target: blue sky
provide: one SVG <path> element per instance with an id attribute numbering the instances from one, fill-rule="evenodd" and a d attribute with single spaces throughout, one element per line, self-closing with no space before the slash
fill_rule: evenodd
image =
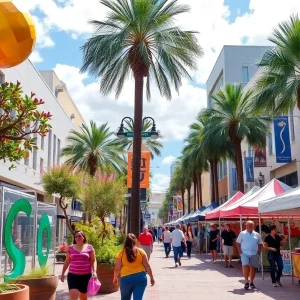
<path id="1" fill-rule="evenodd" d="M 212 1 L 202 0 L 179 0 L 179 2 L 190 5 L 192 9 L 190 13 L 178 19 L 179 25 L 185 28 L 199 31 L 198 39 L 206 54 L 198 62 L 198 71 L 191 74 L 194 80 L 190 82 L 184 80 L 178 96 L 175 92 L 171 101 L 164 100 L 153 86 L 153 96 L 150 103 L 145 101 L 144 108 L 144 116 L 151 116 L 156 120 L 157 126 L 164 136 L 163 142 L 164 146 L 161 157 L 157 158 L 152 162 L 153 182 L 154 189 L 163 190 L 167 187 L 169 180 L 171 157 L 179 157 L 183 144 L 183 140 L 187 134 L 189 125 L 195 118 L 197 114 L 206 104 L 206 98 L 205 83 L 217 57 L 224 44 L 250 44 L 265 45 L 273 27 L 281 20 L 288 17 L 291 13 L 300 9 L 299 0 L 288 0 L 288 7 L 285 2 L 266 0 L 216 0 Z M 25 2 L 21 0 L 15 0 L 16 4 L 25 5 L 35 18 L 38 34 L 38 41 L 34 52 L 31 57 L 37 69 L 54 69 L 60 79 L 66 83 L 69 91 L 86 120 L 92 119 L 99 123 L 108 122 L 112 130 L 116 130 L 123 116 L 133 116 L 133 91 L 132 80 L 125 85 L 124 91 L 117 101 L 112 94 L 106 97 L 99 93 L 99 85 L 96 79 L 85 74 L 78 74 L 82 61 L 82 55 L 80 48 L 93 31 L 87 24 L 88 19 L 104 19 L 105 13 L 97 0 L 33 0 Z M 273 11 L 268 16 L 268 22 L 265 22 L 265 11 L 271 4 Z"/>

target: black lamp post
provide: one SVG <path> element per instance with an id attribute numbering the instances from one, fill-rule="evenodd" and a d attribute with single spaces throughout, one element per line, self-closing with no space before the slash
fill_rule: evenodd
<path id="1" fill-rule="evenodd" d="M 258 180 L 260 188 L 263 186 L 264 178 L 264 174 L 263 176 L 261 172 L 260 171 L 258 178 Z"/>
<path id="2" fill-rule="evenodd" d="M 137 195 L 138 199 L 134 199 L 132 200 L 129 196 L 128 203 L 128 232 L 134 232 L 134 224 L 131 223 L 131 215 L 133 214 L 137 215 L 136 214 L 140 215 L 141 214 L 140 201 L 140 189 L 139 187 L 137 192 L 136 189 L 134 195 Z M 156 125 L 154 119 L 151 117 L 144 117 L 142 120 L 142 127 L 143 129 L 144 122 L 148 119 L 152 120 L 152 127 L 150 133 L 151 140 L 152 139 L 156 139 L 160 136 L 156 129 Z M 124 139 L 127 135 L 124 128 L 124 120 L 129 119 L 134 125 L 134 120 L 130 117 L 124 117 L 121 122 L 120 127 L 117 133 L 117 137 L 120 139 Z M 134 167 L 132 174 L 140 174 L 140 163 L 136 163 L 134 164 L 133 165 L 133 169 Z M 141 155 L 140 153 L 135 153 L 133 150 L 133 160 L 137 157 Z M 138 205 L 132 205 L 132 201 L 133 202 Z M 143 134 L 144 132 L 140 133 Z M 139 220 L 141 220 L 140 217 Z"/>

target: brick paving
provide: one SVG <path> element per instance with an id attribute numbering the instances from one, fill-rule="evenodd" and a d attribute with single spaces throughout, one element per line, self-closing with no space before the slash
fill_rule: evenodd
<path id="1" fill-rule="evenodd" d="M 197 300 L 201 299 L 216 300 L 230 300 L 243 299 L 255 300 L 259 299 L 292 300 L 300 300 L 300 286 L 297 280 L 292 285 L 291 277 L 287 276 L 282 278 L 283 288 L 278 287 L 274 288 L 271 284 L 269 273 L 265 273 L 265 280 L 262 280 L 261 273 L 257 275 L 256 282 L 257 290 L 251 290 L 245 291 L 243 288 L 244 283 L 242 278 L 241 265 L 237 262 L 233 262 L 235 269 L 225 269 L 223 264 L 220 260 L 216 264 L 212 264 L 209 256 L 194 254 L 190 260 L 186 258 L 182 258 L 182 266 L 178 268 L 174 268 L 174 261 L 172 255 L 169 259 L 164 258 L 164 252 L 162 244 L 156 245 L 150 261 L 156 282 L 155 287 L 148 286 L 146 290 L 144 300 Z M 57 300 L 68 300 L 67 284 L 60 283 L 57 292 Z M 99 295 L 89 299 L 96 299 L 120 300 L 120 292 L 107 295 Z M 56 265 L 56 273 L 60 274 L 62 265 Z"/>

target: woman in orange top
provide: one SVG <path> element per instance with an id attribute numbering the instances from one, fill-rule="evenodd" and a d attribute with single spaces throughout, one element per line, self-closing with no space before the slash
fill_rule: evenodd
<path id="1" fill-rule="evenodd" d="M 122 250 L 117 254 L 115 267 L 114 272 L 114 276 L 113 283 L 117 285 L 120 272 L 121 274 L 120 284 L 121 296 L 121 300 L 130 300 L 132 295 L 134 300 L 139 300 L 143 299 L 143 295 L 147 284 L 147 278 L 146 274 L 148 273 L 151 281 L 151 287 L 155 284 L 151 268 L 148 262 L 147 256 L 144 250 L 137 247 L 138 242 L 136 237 L 133 233 L 129 233 L 126 238 L 124 246 Z"/>

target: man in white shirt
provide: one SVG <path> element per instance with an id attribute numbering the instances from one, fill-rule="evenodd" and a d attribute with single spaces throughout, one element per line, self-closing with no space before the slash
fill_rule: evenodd
<path id="1" fill-rule="evenodd" d="M 166 257 L 167 259 L 169 255 L 171 250 L 171 241 L 172 243 L 171 233 L 168 228 L 169 227 L 165 227 L 165 231 L 162 234 L 162 242 L 163 240 L 165 251 Z"/>
<path id="2" fill-rule="evenodd" d="M 247 221 L 246 226 L 246 230 L 241 231 L 236 241 L 236 245 L 241 258 L 242 265 L 243 269 L 243 274 L 246 281 L 244 288 L 249 290 L 249 274 L 250 276 L 250 287 L 254 289 L 255 287 L 253 282 L 255 277 L 256 268 L 258 267 L 259 259 L 261 252 L 263 243 L 260 234 L 254 231 L 254 225 L 253 221 Z"/>
<path id="3" fill-rule="evenodd" d="M 181 266 L 181 258 L 183 255 L 183 250 L 181 244 L 181 242 L 185 242 L 185 238 L 183 233 L 180 229 L 180 225 L 176 225 L 176 229 L 172 232 L 172 242 L 174 255 L 175 267 Z"/>

